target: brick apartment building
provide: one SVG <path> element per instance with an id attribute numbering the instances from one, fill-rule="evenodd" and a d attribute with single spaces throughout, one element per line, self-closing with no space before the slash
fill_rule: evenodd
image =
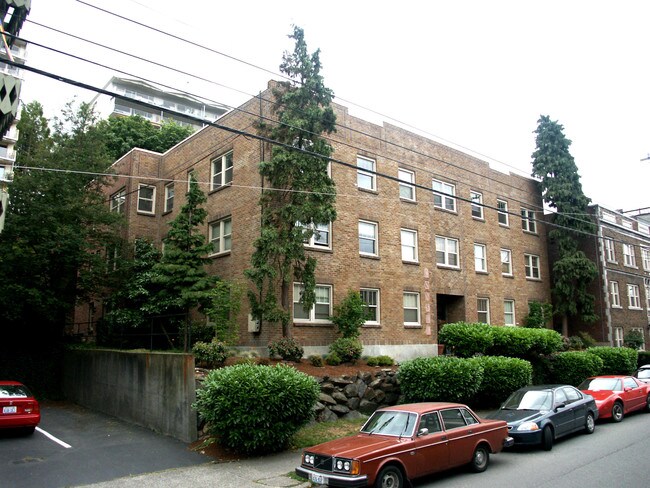
<path id="1" fill-rule="evenodd" d="M 337 221 L 319 227 L 319 233 L 306 245 L 316 260 L 317 304 L 309 311 L 294 303 L 292 334 L 305 348 L 306 355 L 325 352 L 337 333 L 327 318 L 349 289 L 360 290 L 373 315 L 361 332 L 365 355 L 387 354 L 399 360 L 438 352 L 438 329 L 441 324 L 460 320 L 519 325 L 527 314 L 529 301 L 551 301 L 545 226 L 534 217 L 543 208 L 539 188 L 534 180 L 493 170 L 486 162 L 392 125 L 377 125 L 350 115 L 344 106 L 334 105 L 338 131 L 329 138 L 335 152 L 329 169 L 337 187 Z M 270 158 L 269 144 L 208 125 L 162 155 L 136 148 L 114 163 L 113 169 L 119 176 L 109 190 L 111 208 L 126 215 L 126 239 L 148 236 L 159 246 L 170 223 L 184 203 L 189 173 L 193 173 L 207 195 L 205 236 L 214 246 L 209 272 L 251 286 L 242 274 L 249 265 L 254 242 L 260 231 L 259 198 L 264 185 L 256 167 L 260 160 Z M 217 120 L 220 125 L 252 133 L 259 116 L 271 118 L 270 89 Z M 266 353 L 267 344 L 281 336 L 280 325 L 264 323 L 260 327 L 248 318 L 248 304 L 244 300 L 240 320 L 239 345 Z M 81 319 L 94 323 L 101 313 L 100 305 Z M 298 301 L 300 288 L 295 284 L 292 297 Z"/>
<path id="2" fill-rule="evenodd" d="M 586 331 L 600 343 L 608 344 L 618 347 L 623 346 L 625 337 L 630 331 L 635 330 L 641 333 L 644 339 L 644 351 L 650 325 L 650 224 L 640 216 L 627 215 L 596 205 L 589 207 L 597 226 L 597 236 L 582 239 L 581 249 L 597 264 L 599 274 L 589 291 L 596 297 L 595 310 L 598 320 L 589 324 L 574 322 L 569 324 L 569 334 L 573 335 L 580 331 Z"/>

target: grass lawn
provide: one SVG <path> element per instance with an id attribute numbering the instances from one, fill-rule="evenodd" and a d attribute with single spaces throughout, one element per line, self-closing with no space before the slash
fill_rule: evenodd
<path id="1" fill-rule="evenodd" d="M 367 419 L 362 417 L 361 419 L 347 420 L 340 419 L 333 422 L 314 422 L 309 424 L 298 431 L 293 437 L 290 442 L 290 449 L 299 449 L 308 447 L 338 438 L 356 434 Z"/>

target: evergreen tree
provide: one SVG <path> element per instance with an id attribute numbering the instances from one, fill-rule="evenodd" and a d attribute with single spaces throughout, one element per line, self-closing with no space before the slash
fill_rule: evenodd
<path id="1" fill-rule="evenodd" d="M 533 176 L 540 178 L 543 197 L 546 204 L 557 212 L 554 218 L 554 226 L 549 233 L 550 240 L 557 247 L 558 257 L 552 268 L 553 282 L 554 309 L 562 318 L 562 334 L 568 337 L 568 321 L 570 317 L 575 317 L 587 322 L 595 320 L 594 297 L 588 291 L 589 286 L 597 276 L 597 267 L 579 248 L 579 240 L 587 234 L 594 234 L 595 226 L 588 214 L 589 198 L 584 195 L 575 161 L 569 151 L 570 142 L 563 133 L 564 127 L 556 121 L 551 121 L 549 116 L 541 116 L 536 131 L 536 149 L 533 155 Z"/>
<path id="2" fill-rule="evenodd" d="M 294 279 L 302 283 L 301 303 L 309 310 L 315 301 L 315 278 L 316 260 L 305 253 L 304 242 L 313 235 L 316 224 L 326 224 L 335 220 L 335 184 L 328 174 L 328 159 L 332 152 L 332 146 L 320 135 L 335 132 L 335 115 L 330 105 L 333 98 L 333 92 L 324 86 L 318 50 L 309 55 L 302 28 L 295 27 L 290 37 L 296 41 L 293 53 L 284 52 L 280 70 L 293 80 L 282 82 L 274 92 L 276 102 L 273 108 L 279 123 L 272 125 L 260 125 L 261 133 L 285 145 L 273 145 L 271 159 L 260 163 L 259 171 L 268 183 L 260 199 L 261 215 L 261 234 L 255 243 L 255 250 L 246 274 L 255 285 L 257 292 L 248 292 L 253 314 L 256 318 L 282 325 L 283 336 L 290 336 L 291 305 L 289 301 L 289 290 Z"/>

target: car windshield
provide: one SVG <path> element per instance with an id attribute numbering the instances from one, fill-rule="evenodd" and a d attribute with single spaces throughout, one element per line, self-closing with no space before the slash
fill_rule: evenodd
<path id="1" fill-rule="evenodd" d="M 515 410 L 550 410 L 552 406 L 552 392 L 547 390 L 531 390 L 529 391 L 518 391 L 512 394 L 506 401 L 503 406 L 504 409 Z"/>
<path id="2" fill-rule="evenodd" d="M 361 430 L 362 433 L 412 437 L 416 422 L 416 414 L 411 412 L 395 411 L 387 410 L 389 411 L 376 411 L 364 425 Z"/>
<path id="3" fill-rule="evenodd" d="M 25 398 L 31 396 L 29 391 L 26 387 L 19 385 L 0 385 L 0 398 Z"/>
<path id="4" fill-rule="evenodd" d="M 584 381 L 579 385 L 579 389 L 582 390 L 599 391 L 599 390 L 622 391 L 621 384 L 620 380 L 616 378 L 592 378 Z"/>

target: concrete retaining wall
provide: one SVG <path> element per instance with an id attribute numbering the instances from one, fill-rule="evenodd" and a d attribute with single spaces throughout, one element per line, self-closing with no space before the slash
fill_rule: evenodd
<path id="1" fill-rule="evenodd" d="M 197 439 L 197 416 L 191 405 L 195 398 L 194 357 L 189 354 L 135 352 L 108 350 L 75 350 L 66 352 L 64 363 L 64 393 L 69 400 L 79 404 L 173 437 L 185 442 L 191 442 Z"/>

